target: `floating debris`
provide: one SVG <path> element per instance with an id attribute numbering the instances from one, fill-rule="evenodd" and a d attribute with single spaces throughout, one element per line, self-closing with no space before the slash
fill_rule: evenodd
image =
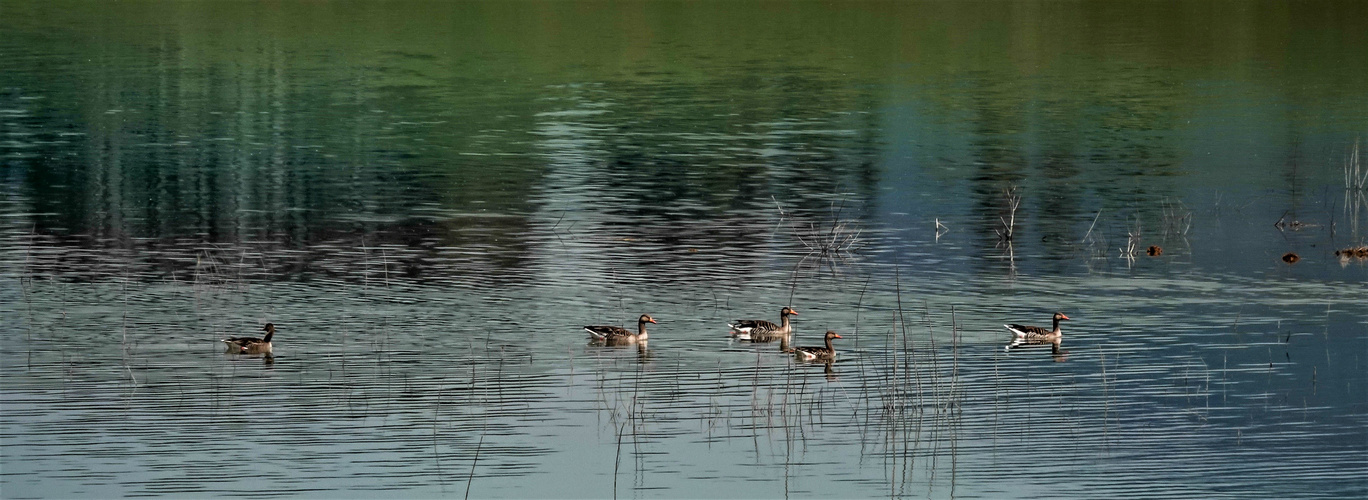
<path id="1" fill-rule="evenodd" d="M 1298 262 L 1301 258 L 1297 254 L 1292 252 L 1288 252 L 1282 256 L 1282 261 L 1286 263 L 1291 264 Z"/>
<path id="2" fill-rule="evenodd" d="M 1351 247 L 1336 251 L 1335 255 L 1343 259 L 1351 258 L 1368 259 L 1368 246 L 1361 246 L 1357 247 Z"/>
<path id="3" fill-rule="evenodd" d="M 1152 245 L 1148 247 L 1146 254 L 1150 256 L 1158 256 L 1162 255 L 1163 251 L 1162 247 L 1156 245 Z"/>
<path id="4" fill-rule="evenodd" d="M 1288 221 L 1287 216 L 1289 212 L 1284 212 L 1278 221 L 1274 223 L 1274 227 L 1278 228 L 1281 231 L 1286 230 L 1299 231 L 1308 228 L 1320 227 L 1320 224 L 1310 223 L 1306 223 L 1295 219 Z"/>

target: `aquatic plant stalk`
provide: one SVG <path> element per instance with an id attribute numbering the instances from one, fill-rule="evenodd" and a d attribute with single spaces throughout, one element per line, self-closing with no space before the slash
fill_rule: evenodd
<path id="1" fill-rule="evenodd" d="M 464 498 L 468 499 L 469 497 L 470 489 L 473 482 L 473 475 L 474 475 L 486 433 L 485 433 L 483 429 L 472 461 L 471 468 L 467 480 L 467 485 Z"/>

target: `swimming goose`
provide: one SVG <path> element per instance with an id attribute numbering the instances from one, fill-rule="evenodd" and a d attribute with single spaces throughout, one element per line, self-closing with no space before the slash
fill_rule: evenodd
<path id="1" fill-rule="evenodd" d="M 1056 312 L 1053 317 L 1053 330 L 1048 330 L 1042 327 L 1016 324 L 1009 324 L 1003 325 L 1009 330 L 1013 332 L 1016 336 L 1029 340 L 1041 340 L 1062 337 L 1062 333 L 1060 327 L 1060 320 L 1069 320 L 1071 319 L 1061 312 Z"/>
<path id="2" fill-rule="evenodd" d="M 264 338 L 248 337 L 232 337 L 221 340 L 227 345 L 227 352 L 243 354 L 260 354 L 264 353 L 268 354 L 272 352 L 272 347 L 271 340 L 275 332 L 275 328 L 273 323 L 266 323 L 262 329 L 267 332 Z"/>
<path id="3" fill-rule="evenodd" d="M 803 360 L 834 359 L 836 353 L 832 343 L 833 339 L 843 338 L 834 331 L 828 330 L 825 335 L 825 347 L 798 347 L 794 349 L 795 356 Z"/>
<path id="4" fill-rule="evenodd" d="M 733 335 L 742 340 L 753 340 L 758 338 L 772 340 L 792 333 L 789 315 L 799 315 L 796 311 L 789 307 L 781 308 L 780 317 L 781 323 L 777 324 L 764 320 L 737 320 L 733 323 L 728 324 Z"/>
<path id="5" fill-rule="evenodd" d="M 634 333 L 621 327 L 605 325 L 595 326 L 585 326 L 584 329 L 589 332 L 594 340 L 610 342 L 611 343 L 630 343 L 640 341 L 644 341 L 648 339 L 648 335 L 645 324 L 649 322 L 654 324 L 659 323 L 647 314 L 642 314 L 638 320 L 638 332 Z"/>

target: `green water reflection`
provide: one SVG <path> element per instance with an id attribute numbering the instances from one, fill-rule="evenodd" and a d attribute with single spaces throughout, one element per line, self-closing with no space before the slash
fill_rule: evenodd
<path id="1" fill-rule="evenodd" d="M 970 211 L 998 212 L 997 193 L 1005 183 L 1028 184 L 1050 194 L 1045 217 L 1080 217 L 1097 209 L 1082 197 L 1096 195 L 1104 209 L 1180 195 L 1184 184 L 1282 189 L 1289 179 L 1314 186 L 1334 180 L 1333 162 L 1368 125 L 1368 68 L 1348 62 L 1368 59 L 1361 2 L 1337 2 L 1309 9 L 1282 3 L 1202 2 L 1146 3 L 736 3 L 608 2 L 213 4 L 135 2 L 110 5 L 27 3 L 6 6 L 4 51 L 11 60 L 4 77 L 7 176 L 32 207 L 40 231 L 117 238 L 203 237 L 215 242 L 266 239 L 304 245 L 342 233 L 413 231 L 404 221 L 430 210 L 510 215 L 479 222 L 498 225 L 513 253 L 541 194 L 552 188 L 546 164 L 565 161 L 593 172 L 590 187 L 637 197 L 633 210 L 689 209 L 704 217 L 777 198 L 798 202 L 840 190 L 871 201 L 882 176 L 924 175 L 973 184 Z M 465 221 L 433 230 L 459 246 Z"/>

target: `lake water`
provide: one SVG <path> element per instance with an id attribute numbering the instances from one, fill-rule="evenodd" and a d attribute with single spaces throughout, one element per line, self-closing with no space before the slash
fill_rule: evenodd
<path id="1" fill-rule="evenodd" d="M 1368 259 L 1336 255 L 1368 237 L 1368 190 L 1346 178 L 1355 149 L 1368 146 L 1368 3 L 1354 2 L 864 2 L 116 3 L 7 2 L 0 11 L 0 374 L 0 496 L 11 498 L 150 496 L 776 498 L 782 497 L 1343 498 L 1368 496 Z M 777 344 L 732 341 L 725 325 L 737 317 L 776 320 L 783 305 L 796 308 L 794 345 L 819 345 L 826 329 L 841 333 L 835 364 L 798 363 Z M 631 323 L 642 312 L 658 319 L 645 346 L 590 346 L 582 325 Z M 1055 310 L 1070 315 L 1060 345 L 1012 346 L 1004 322 L 1047 325 Z M 225 354 L 219 338 L 253 334 L 269 321 L 279 326 L 272 357 Z"/>

